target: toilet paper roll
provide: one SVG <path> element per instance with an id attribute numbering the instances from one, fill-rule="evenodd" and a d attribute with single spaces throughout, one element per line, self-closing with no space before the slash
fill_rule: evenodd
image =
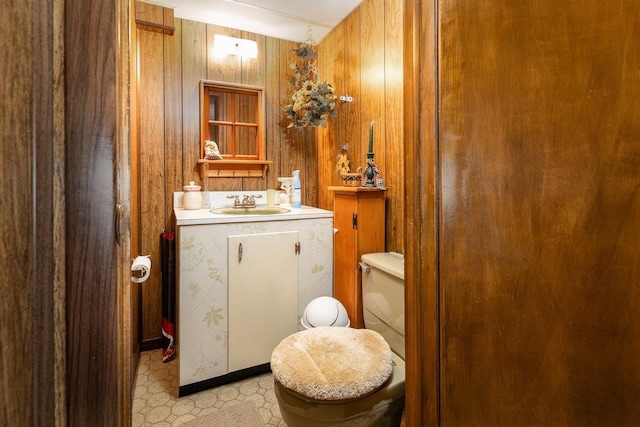
<path id="1" fill-rule="evenodd" d="M 141 283 L 147 280 L 150 275 L 151 271 L 151 263 L 150 256 L 137 256 L 133 261 L 131 269 L 132 273 L 135 272 L 138 274 L 132 274 L 131 281 L 137 283 Z"/>

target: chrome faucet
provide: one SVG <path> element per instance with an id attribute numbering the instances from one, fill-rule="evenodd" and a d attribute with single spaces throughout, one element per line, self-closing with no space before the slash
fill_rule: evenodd
<path id="1" fill-rule="evenodd" d="M 240 202 L 239 195 L 230 195 L 226 197 L 235 199 L 233 205 L 234 208 L 255 208 L 256 204 L 255 199 L 263 197 L 260 195 L 244 195 L 242 202 Z"/>

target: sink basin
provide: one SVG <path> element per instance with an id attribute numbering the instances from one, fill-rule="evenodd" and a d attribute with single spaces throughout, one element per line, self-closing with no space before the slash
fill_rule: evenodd
<path id="1" fill-rule="evenodd" d="M 289 209 L 278 207 L 259 206 L 254 208 L 235 208 L 229 207 L 212 209 L 211 212 L 213 213 L 227 215 L 266 215 L 286 213 L 290 211 Z"/>

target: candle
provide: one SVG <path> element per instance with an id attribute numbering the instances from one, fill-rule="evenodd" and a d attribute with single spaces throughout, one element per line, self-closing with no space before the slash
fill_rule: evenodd
<path id="1" fill-rule="evenodd" d="M 373 151 L 373 127 L 375 122 L 373 121 L 371 121 L 370 125 L 369 144 L 369 153 L 372 153 Z"/>

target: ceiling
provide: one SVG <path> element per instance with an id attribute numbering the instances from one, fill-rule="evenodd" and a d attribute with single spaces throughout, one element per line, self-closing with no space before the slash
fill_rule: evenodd
<path id="1" fill-rule="evenodd" d="M 309 26 L 311 26 L 311 37 L 317 43 L 357 7 L 361 4 L 363 0 L 299 0 L 295 1 L 287 0 L 144 0 L 147 2 L 174 9 L 174 17 L 208 23 L 251 32 L 291 41 L 306 41 L 309 37 Z"/>

